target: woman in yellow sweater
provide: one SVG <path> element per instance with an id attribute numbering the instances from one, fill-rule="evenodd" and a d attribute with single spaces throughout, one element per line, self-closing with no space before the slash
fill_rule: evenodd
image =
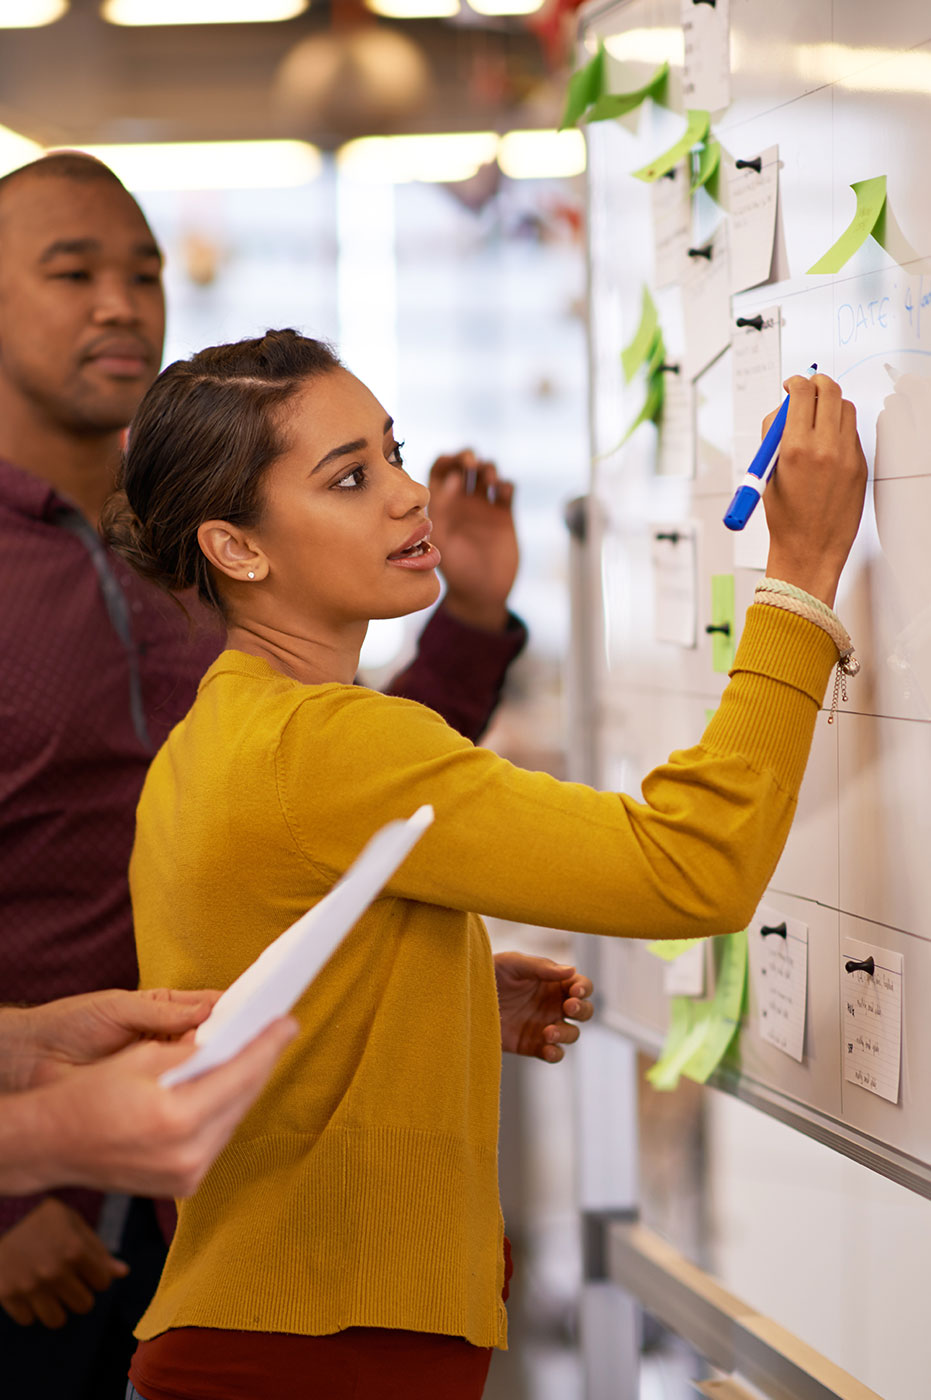
<path id="1" fill-rule="evenodd" d="M 439 594 L 425 490 L 405 474 L 390 415 L 322 344 L 286 331 L 206 351 L 166 369 L 146 396 L 133 426 L 120 492 L 107 512 L 109 538 L 140 570 L 174 590 L 195 586 L 226 618 L 228 646 L 203 679 L 195 704 L 155 758 L 140 802 L 130 880 L 144 985 L 226 986 L 282 929 L 333 885 L 377 827 L 431 802 L 437 819 L 295 1010 L 302 1029 L 258 1102 L 181 1214 L 161 1285 L 141 1323 L 132 1379 L 144 1400 L 264 1400 L 264 1396 L 479 1397 L 490 1348 L 506 1344 L 503 1241 L 496 1172 L 500 1028 L 491 951 L 479 913 L 610 936 L 677 937 L 733 931 L 746 925 L 775 866 L 790 823 L 818 708 L 837 655 L 830 604 L 861 514 L 866 475 L 852 408 L 828 378 L 794 379 L 779 471 L 767 492 L 771 575 L 794 587 L 805 617 L 765 604 L 751 606 L 729 686 L 699 745 L 674 755 L 643 782 L 644 802 L 523 771 L 457 735 L 430 709 L 353 685 L 368 620 L 422 610 Z"/>

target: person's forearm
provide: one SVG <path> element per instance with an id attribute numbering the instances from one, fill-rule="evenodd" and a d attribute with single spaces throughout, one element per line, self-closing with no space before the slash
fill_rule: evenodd
<path id="1" fill-rule="evenodd" d="M 0 1100 L 0 1195 L 24 1195 L 44 1190 L 54 1184 L 65 1184 L 61 1172 L 56 1172 L 56 1163 L 60 1160 L 62 1145 L 53 1108 L 44 1091 L 36 1090 L 4 1096 Z"/>

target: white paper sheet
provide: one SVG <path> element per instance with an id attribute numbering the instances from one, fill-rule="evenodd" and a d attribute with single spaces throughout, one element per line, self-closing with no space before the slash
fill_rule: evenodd
<path id="1" fill-rule="evenodd" d="M 720 354 L 728 347 L 731 338 L 730 281 L 727 225 L 722 220 L 709 241 L 701 246 L 710 249 L 711 257 L 690 256 L 682 287 L 682 297 L 686 347 L 686 371 L 693 380 Z"/>
<path id="2" fill-rule="evenodd" d="M 694 386 L 680 365 L 678 373 L 672 370 L 664 371 L 664 394 L 663 407 L 658 423 L 658 438 L 656 470 L 659 475 L 687 477 L 695 476 Z"/>
<path id="3" fill-rule="evenodd" d="M 845 1081 L 859 1086 L 893 1103 L 899 1100 L 902 1001 L 904 974 L 904 959 L 902 954 L 846 937 L 841 939 L 840 958 L 841 1000 L 844 1013 L 842 1049 Z M 864 970 L 846 971 L 847 961 L 863 961 L 871 957 L 874 961 L 873 976 Z"/>
<path id="4" fill-rule="evenodd" d="M 762 330 L 752 326 L 734 327 L 732 339 L 733 413 L 733 479 L 735 486 L 742 479 L 759 446 L 762 420 L 772 410 L 778 408 L 783 399 L 781 353 L 781 308 L 775 305 L 753 315 L 762 322 Z M 769 537 L 764 510 L 761 504 L 755 509 L 746 527 L 733 533 L 734 566 L 765 570 L 769 547 Z"/>
<path id="5" fill-rule="evenodd" d="M 652 528 L 651 550 L 654 588 L 654 634 L 657 640 L 688 647 L 696 646 L 697 610 L 696 548 L 694 523 L 657 525 Z"/>
<path id="6" fill-rule="evenodd" d="M 375 834 L 352 865 L 325 897 L 276 938 L 224 993 L 195 1034 L 196 1050 L 187 1060 L 162 1076 L 160 1082 L 167 1087 L 187 1081 L 229 1060 L 277 1018 L 291 1009 L 434 819 L 432 806 L 421 806 L 408 820 L 390 822 Z"/>
<path id="7" fill-rule="evenodd" d="M 701 998 L 705 996 L 706 984 L 706 962 L 707 940 L 703 940 L 692 948 L 686 949 L 664 967 L 663 988 L 666 994 Z"/>
<path id="8" fill-rule="evenodd" d="M 654 252 L 654 286 L 660 288 L 681 282 L 687 269 L 687 254 L 691 233 L 691 204 L 688 162 L 681 162 L 667 175 L 653 182 L 651 187 Z"/>
<path id="9" fill-rule="evenodd" d="M 769 281 L 774 246 L 778 192 L 778 146 L 774 145 L 760 152 L 742 156 L 743 160 L 760 160 L 760 172 L 748 165 L 738 169 L 735 163 L 727 163 L 727 203 L 730 214 L 731 252 L 731 290 L 735 293 Z"/>
<path id="10" fill-rule="evenodd" d="M 757 1007 L 757 1029 L 761 1038 L 799 1062 L 803 1060 L 807 998 L 808 927 L 801 921 L 787 917 L 774 907 L 760 906 L 749 931 L 749 956 Z"/>
<path id="11" fill-rule="evenodd" d="M 683 96 L 684 107 L 703 109 L 714 112 L 727 107 L 731 100 L 731 85 L 729 35 L 729 0 L 715 0 L 715 4 L 703 3 L 699 0 L 681 0 L 681 18 L 684 42 Z"/>

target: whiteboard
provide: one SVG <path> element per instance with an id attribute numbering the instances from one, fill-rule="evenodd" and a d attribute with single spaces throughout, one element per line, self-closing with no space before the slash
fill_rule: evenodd
<path id="1" fill-rule="evenodd" d="M 689 355 L 680 286 L 655 287 L 653 190 L 630 175 L 682 132 L 684 107 L 680 0 L 628 0 L 582 10 L 583 59 L 606 39 L 612 92 L 643 86 L 663 60 L 671 67 L 666 97 L 623 118 L 586 126 L 589 174 L 592 568 L 600 602 L 590 679 L 600 786 L 631 789 L 673 749 L 696 743 L 727 679 L 712 661 L 712 576 L 733 575 L 737 628 L 763 569 L 751 567 L 721 523 L 736 478 L 748 464 L 735 458 L 733 366 L 736 322 L 778 310 L 782 378 L 816 361 L 854 401 L 871 475 L 866 513 L 835 603 L 863 665 L 833 726 L 820 714 L 796 822 L 763 904 L 808 929 L 807 1002 L 802 1059 L 793 1059 L 762 1037 L 755 986 L 737 1046 L 715 1082 L 922 1194 L 931 1195 L 931 640 L 931 188 L 925 177 L 931 84 L 931 7 L 919 0 L 881 6 L 843 0 L 730 0 L 731 103 L 712 115 L 712 131 L 730 161 L 778 147 L 778 203 L 770 280 L 731 297 L 732 343 L 694 378 L 693 448 L 671 474 L 658 428 L 646 422 L 619 446 L 644 399 L 642 375 L 625 385 L 618 357 L 638 326 L 643 286 L 653 288 L 669 362 L 685 366 Z M 841 957 L 849 940 L 875 948 L 901 969 L 901 1056 L 895 1102 L 844 1078 L 844 1019 L 849 981 Z M 638 941 L 602 940 L 598 952 L 608 1022 L 655 1052 L 669 1017 L 660 965 Z M 654 535 L 677 521 L 695 537 L 696 645 L 682 646 L 658 639 Z M 853 182 L 888 177 L 883 245 L 871 236 L 836 275 L 808 273 L 854 217 Z M 726 215 L 703 193 L 691 211 L 696 239 Z"/>

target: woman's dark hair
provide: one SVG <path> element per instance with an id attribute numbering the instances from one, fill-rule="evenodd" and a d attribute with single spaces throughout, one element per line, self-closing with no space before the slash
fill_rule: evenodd
<path id="1" fill-rule="evenodd" d="M 203 600 L 223 613 L 222 603 L 197 538 L 197 529 L 205 520 L 218 519 L 245 526 L 257 524 L 261 514 L 261 483 L 265 471 L 288 449 L 280 409 L 308 380 L 342 366 L 329 345 L 286 329 L 268 331 L 263 337 L 208 348 L 165 369 L 148 390 L 130 426 L 129 439 L 116 490 L 104 507 L 100 524 L 104 538 L 139 573 L 175 594 L 195 587 Z"/>

